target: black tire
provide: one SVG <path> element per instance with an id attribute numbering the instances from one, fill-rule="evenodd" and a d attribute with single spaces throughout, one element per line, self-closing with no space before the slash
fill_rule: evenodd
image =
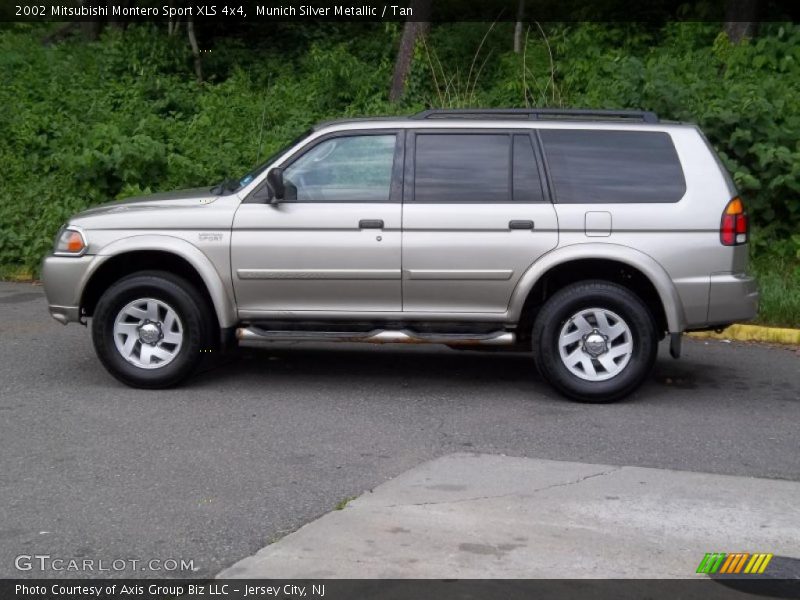
<path id="1" fill-rule="evenodd" d="M 606 403 L 618 400 L 632 393 L 648 376 L 656 360 L 658 340 L 655 322 L 651 312 L 638 296 L 622 286 L 601 280 L 590 280 L 566 286 L 548 299 L 536 317 L 532 333 L 535 361 L 540 374 L 562 394 L 574 400 L 590 403 Z M 603 381 L 589 381 L 572 373 L 560 356 L 559 341 L 562 329 L 570 318 L 583 309 L 598 308 L 613 312 L 622 319 L 629 329 L 632 347 L 628 361 L 618 373 Z"/>
<path id="2" fill-rule="evenodd" d="M 142 271 L 122 278 L 107 289 L 96 305 L 92 322 L 92 339 L 98 357 L 110 374 L 127 385 L 138 388 L 157 389 L 176 385 L 191 375 L 200 364 L 204 355 L 212 347 L 214 315 L 200 293 L 191 283 L 168 272 L 154 271 Z M 114 325 L 118 314 L 129 303 L 140 298 L 151 298 L 161 301 L 173 309 L 180 319 L 183 333 L 181 346 L 170 363 L 151 369 L 142 368 L 128 362 L 118 349 L 114 339 Z"/>

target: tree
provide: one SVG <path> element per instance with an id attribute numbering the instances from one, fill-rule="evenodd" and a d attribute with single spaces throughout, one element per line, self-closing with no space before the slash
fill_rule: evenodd
<path id="1" fill-rule="evenodd" d="M 396 58 L 389 94 L 389 102 L 398 102 L 405 92 L 406 82 L 411 66 L 415 46 L 418 39 L 426 35 L 430 27 L 430 20 L 431 0 L 413 0 L 411 4 L 412 14 L 405 22 Z"/>
<path id="2" fill-rule="evenodd" d="M 758 26 L 757 20 L 759 11 L 758 0 L 727 0 L 726 5 L 724 30 L 732 43 L 737 44 L 746 38 L 752 38 L 757 34 Z"/>
<path id="3" fill-rule="evenodd" d="M 121 8 L 127 8 L 131 5 L 128 0 L 107 0 L 106 5 L 108 12 L 108 23 L 110 27 L 117 29 L 124 29 L 127 25 L 126 19 L 113 15 L 113 8 L 115 5 Z"/>
<path id="4" fill-rule="evenodd" d="M 81 24 L 81 26 L 85 36 L 89 41 L 96 41 L 98 38 L 103 26 L 103 21 L 98 17 L 85 20 Z M 88 8 L 99 8 L 103 6 L 100 0 L 83 0 L 82 5 Z"/>
<path id="5" fill-rule="evenodd" d="M 525 10 L 525 0 L 519 0 L 518 5 L 515 27 L 514 29 L 513 48 L 514 52 L 518 54 L 522 52 L 522 44 L 523 22 Z"/>
<path id="6" fill-rule="evenodd" d="M 199 47 L 196 36 L 193 16 L 189 15 L 187 19 L 187 31 L 188 37 L 192 51 L 194 62 L 195 75 L 198 83 L 203 83 L 203 78 L 202 61 Z"/>

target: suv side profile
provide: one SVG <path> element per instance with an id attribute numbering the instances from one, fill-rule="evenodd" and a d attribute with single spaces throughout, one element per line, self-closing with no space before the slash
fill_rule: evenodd
<path id="1" fill-rule="evenodd" d="M 733 182 L 696 125 L 662 121 L 651 112 L 536 109 L 495 110 L 429 110 L 410 117 L 341 120 L 321 124 L 238 181 L 227 181 L 217 187 L 166 193 L 102 205 L 75 215 L 58 233 L 53 252 L 43 260 L 43 278 L 51 315 L 62 323 L 92 321 L 92 338 L 99 359 L 114 377 L 131 386 L 160 389 L 187 379 L 209 352 L 281 341 L 326 341 L 445 344 L 454 348 L 531 350 L 540 374 L 564 395 L 584 402 L 606 402 L 625 397 L 644 381 L 655 361 L 659 341 L 669 334 L 671 355 L 679 357 L 682 332 L 718 328 L 756 316 L 758 297 L 755 281 L 747 275 L 748 218 Z"/>

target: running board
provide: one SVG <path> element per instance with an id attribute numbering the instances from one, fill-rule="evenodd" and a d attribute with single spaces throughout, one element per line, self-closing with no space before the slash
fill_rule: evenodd
<path id="1" fill-rule="evenodd" d="M 240 346 L 256 346 L 271 342 L 349 342 L 382 344 L 395 343 L 418 344 L 475 345 L 499 346 L 515 344 L 516 339 L 514 332 L 500 331 L 482 334 L 457 333 L 453 334 L 443 333 L 422 333 L 409 330 L 388 330 L 376 329 L 368 332 L 318 331 L 282 331 L 266 330 L 255 327 L 244 327 L 236 329 L 236 337 Z"/>

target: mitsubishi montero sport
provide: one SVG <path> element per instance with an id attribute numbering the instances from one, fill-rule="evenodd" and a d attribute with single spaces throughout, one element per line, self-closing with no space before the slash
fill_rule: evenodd
<path id="1" fill-rule="evenodd" d="M 510 110 L 429 110 L 407 118 L 350 119 L 321 124 L 243 178 L 216 186 L 109 203 L 77 214 L 59 231 L 52 253 L 44 259 L 43 278 L 52 316 L 62 323 L 91 321 L 92 336 L 98 357 L 113 376 L 131 386 L 154 389 L 174 385 L 188 377 L 208 353 L 236 345 L 262 345 L 277 341 L 338 341 L 380 343 L 436 343 L 458 348 L 490 347 L 530 351 L 541 375 L 563 394 L 584 402 L 612 401 L 631 393 L 646 377 L 655 361 L 658 341 L 669 335 L 671 355 L 678 357 L 682 332 L 716 328 L 755 317 L 759 292 L 747 273 L 748 216 L 729 175 L 696 125 L 661 121 L 650 111 Z"/>

